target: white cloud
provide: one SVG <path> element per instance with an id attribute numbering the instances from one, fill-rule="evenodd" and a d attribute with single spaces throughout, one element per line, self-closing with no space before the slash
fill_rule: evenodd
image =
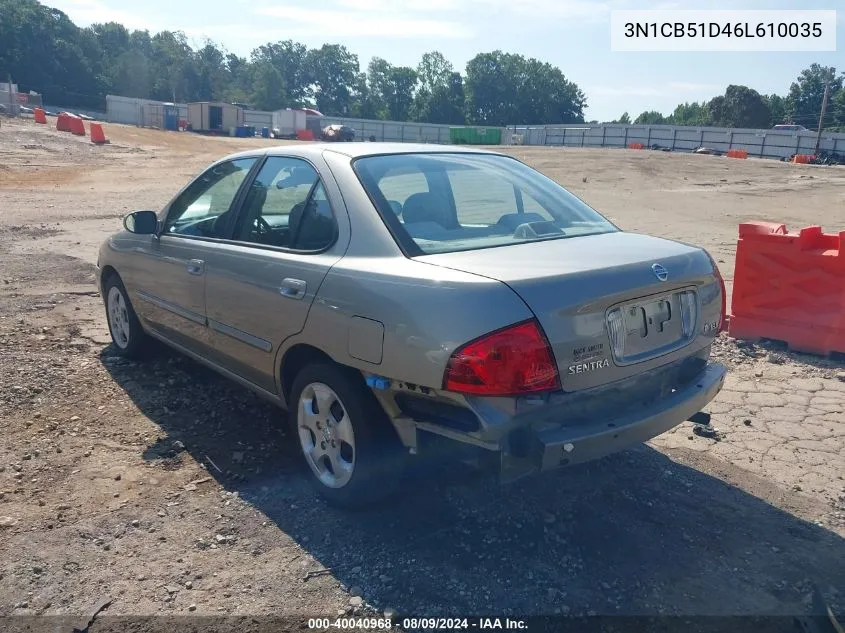
<path id="1" fill-rule="evenodd" d="M 544 21 L 552 19 L 583 21 L 602 21 L 608 18 L 610 10 L 625 0 L 601 0 L 597 1 L 585 0 L 469 0 L 473 4 L 481 6 L 485 10 L 497 14 L 509 14 L 526 19 L 538 19 Z"/>
<path id="2" fill-rule="evenodd" d="M 544 21 L 551 19 L 578 22 L 601 22 L 609 19 L 611 11 L 627 9 L 659 9 L 680 8 L 687 0 L 467 0 L 463 6 L 472 4 L 498 14 L 510 14 L 516 17 L 533 18 Z M 565 22 L 560 26 L 566 26 Z"/>
<path id="3" fill-rule="evenodd" d="M 372 0 L 363 0 L 363 10 L 314 9 L 303 6 L 284 6 L 262 7 L 255 10 L 257 14 L 265 18 L 277 18 L 284 21 L 279 28 L 288 37 L 301 37 L 318 36 L 326 38 L 335 37 L 374 37 L 406 39 L 410 37 L 427 38 L 435 37 L 446 38 L 461 38 L 470 37 L 474 34 L 458 22 L 428 18 L 395 11 L 396 5 L 390 4 L 391 10 L 375 10 L 368 8 L 368 4 L 378 4 Z"/>
<path id="4" fill-rule="evenodd" d="M 453 11 L 460 7 L 460 3 L 456 0 L 336 0 L 337 6 L 350 10 L 360 12 L 390 12 L 396 14 L 401 14 L 407 12 L 430 12 Z"/>
<path id="5" fill-rule="evenodd" d="M 153 25 L 150 20 L 135 13 L 109 7 L 100 0 L 48 0 L 48 5 L 66 13 L 73 22 L 80 26 L 86 26 L 96 23 L 118 22 L 129 29 L 143 29 L 158 30 Z"/>

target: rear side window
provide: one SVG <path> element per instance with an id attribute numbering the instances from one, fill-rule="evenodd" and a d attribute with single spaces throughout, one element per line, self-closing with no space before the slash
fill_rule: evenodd
<path id="1" fill-rule="evenodd" d="M 400 215 L 403 206 L 409 197 L 414 194 L 422 192 L 428 192 L 428 184 L 424 176 L 421 172 L 405 172 L 400 171 L 393 173 L 388 172 L 379 182 L 379 187 L 393 210 Z"/>
<path id="2" fill-rule="evenodd" d="M 354 161 L 353 167 L 381 216 L 408 255 L 459 251 L 617 231 L 615 226 L 563 187 L 522 163 L 506 156 L 464 153 L 430 153 L 363 157 Z"/>
<path id="3" fill-rule="evenodd" d="M 310 164 L 303 160 L 289 157 L 269 157 L 252 183 L 245 197 L 235 234 L 235 240 L 296 250 L 318 251 L 327 247 L 333 242 L 336 232 L 336 224 L 318 173 Z"/>
<path id="4" fill-rule="evenodd" d="M 504 180 L 490 179 L 484 170 L 474 170 L 455 170 L 447 171 L 449 182 L 455 201 L 455 208 L 458 220 L 461 225 L 479 225 L 483 226 L 495 223 L 503 216 L 520 212 L 519 198 L 521 197 L 523 211 L 540 215 L 543 220 L 550 221 L 554 218 L 527 194 L 514 187 L 512 183 Z"/>

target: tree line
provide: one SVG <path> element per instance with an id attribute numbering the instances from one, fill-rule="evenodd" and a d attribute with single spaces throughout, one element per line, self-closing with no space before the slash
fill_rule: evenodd
<path id="1" fill-rule="evenodd" d="M 396 66 L 381 58 L 373 58 L 365 70 L 361 68 L 358 57 L 342 45 L 328 44 L 312 49 L 292 40 L 263 44 L 244 57 L 229 52 L 210 40 L 193 48 L 183 32 L 130 31 L 118 23 L 96 24 L 86 28 L 77 27 L 64 13 L 33 0 L 0 0 L 0 72 L 10 72 L 21 90 L 42 92 L 46 102 L 69 107 L 103 109 L 106 93 L 171 102 L 219 101 L 248 104 L 255 109 L 272 110 L 288 107 L 314 107 L 326 115 L 455 124 L 582 123 L 586 99 L 582 91 L 556 67 L 538 60 L 496 50 L 474 56 L 461 75 L 439 51 L 427 52 L 416 67 Z"/>
<path id="2" fill-rule="evenodd" d="M 587 102 L 584 93 L 556 67 L 538 60 L 496 50 L 474 56 L 461 74 L 438 50 L 425 53 L 416 67 L 397 66 L 377 56 L 362 70 L 358 57 L 342 45 L 328 44 L 312 49 L 292 40 L 263 44 L 244 57 L 229 52 L 210 40 L 193 47 L 183 32 L 130 31 L 115 22 L 79 28 L 64 13 L 33 0 L 0 0 L 0 73 L 10 73 L 22 90 L 41 92 L 48 103 L 69 107 L 104 110 L 106 93 L 172 102 L 217 101 L 247 104 L 262 111 L 290 107 L 314 107 L 327 115 L 436 123 L 488 125 L 582 123 Z M 670 115 L 646 110 L 633 119 L 626 112 L 615 123 L 658 124 L 752 128 L 768 128 L 780 123 L 796 123 L 814 130 L 821 112 L 825 83 L 830 85 L 830 97 L 824 120 L 825 129 L 845 129 L 845 90 L 842 77 L 835 68 L 814 64 L 802 72 L 785 95 L 764 95 L 749 87 L 732 85 L 709 101 L 679 104 Z"/>
<path id="3" fill-rule="evenodd" d="M 836 68 L 814 64 L 803 70 L 784 96 L 775 94 L 765 95 L 745 86 L 729 85 L 724 95 L 717 96 L 708 101 L 679 104 L 672 113 L 666 116 L 657 111 L 644 111 L 633 120 L 633 124 L 668 124 L 688 126 L 705 126 L 739 128 L 769 128 L 779 124 L 792 124 L 801 125 L 809 129 L 816 129 L 821 115 L 826 83 L 829 87 L 828 101 L 824 116 L 823 128 L 830 131 L 840 130 L 845 132 L 845 90 L 844 85 L 845 73 L 837 74 Z M 631 118 L 627 112 L 613 123 L 632 124 Z"/>

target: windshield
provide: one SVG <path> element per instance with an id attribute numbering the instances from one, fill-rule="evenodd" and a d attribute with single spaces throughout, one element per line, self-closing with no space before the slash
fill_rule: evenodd
<path id="1" fill-rule="evenodd" d="M 553 181 L 518 161 L 505 156 L 463 153 L 437 153 L 375 156 L 359 158 L 354 163 L 354 168 L 380 214 L 399 242 L 410 255 L 441 253 L 493 247 L 535 241 L 611 232 L 619 230 L 585 203 Z"/>

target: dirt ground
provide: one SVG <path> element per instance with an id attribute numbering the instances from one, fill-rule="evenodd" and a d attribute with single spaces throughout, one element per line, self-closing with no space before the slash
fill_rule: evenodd
<path id="1" fill-rule="evenodd" d="M 108 125 L 111 145 L 101 147 L 28 121 L 2 121 L 0 141 L 0 615 L 43 614 L 87 618 L 106 602 L 104 616 L 186 614 L 309 617 L 352 613 L 451 614 L 787 615 L 807 612 L 815 586 L 840 614 L 845 608 L 845 379 L 841 364 L 722 338 L 714 354 L 732 369 L 725 390 L 711 406 L 715 437 L 698 436 L 688 422 L 639 449 L 504 488 L 457 465 L 409 481 L 401 499 L 367 513 L 343 513 L 328 508 L 312 494 L 278 410 L 184 358 L 163 351 L 145 364 L 125 362 L 112 352 L 93 274 L 97 248 L 128 210 L 159 208 L 192 176 L 221 155 L 274 141 L 202 137 Z M 623 228 L 701 244 L 717 258 L 730 287 L 738 222 L 759 219 L 845 230 L 845 169 L 641 151 L 513 147 L 508 150 L 574 191 Z"/>

